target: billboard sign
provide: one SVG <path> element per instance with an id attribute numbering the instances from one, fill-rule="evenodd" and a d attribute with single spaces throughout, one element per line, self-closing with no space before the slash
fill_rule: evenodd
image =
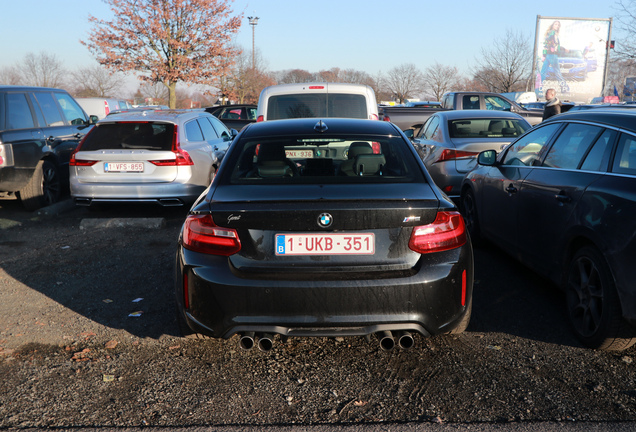
<path id="1" fill-rule="evenodd" d="M 549 17 L 538 16 L 537 21 L 535 39 L 535 52 L 533 64 L 533 75 L 535 82 L 535 92 L 539 99 L 544 98 L 545 91 L 550 88 L 554 88 L 557 92 L 558 99 L 585 103 L 589 102 L 592 98 L 601 96 L 604 88 L 612 19 L 592 19 Z"/>

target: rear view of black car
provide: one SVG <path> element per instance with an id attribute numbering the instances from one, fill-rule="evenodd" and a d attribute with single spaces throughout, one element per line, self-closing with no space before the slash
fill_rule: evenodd
<path id="1" fill-rule="evenodd" d="M 184 333 L 198 333 L 218 338 L 229 338 L 238 333 L 242 348 L 271 349 L 274 336 L 362 336 L 377 334 L 383 349 L 391 349 L 395 344 L 407 348 L 413 345 L 415 332 L 425 336 L 466 330 L 472 309 L 473 262 L 472 250 L 462 218 L 453 204 L 436 188 L 410 143 L 394 125 L 386 122 L 332 118 L 271 121 L 247 126 L 233 142 L 210 188 L 191 209 L 180 235 L 176 269 L 176 293 L 178 317 Z"/>

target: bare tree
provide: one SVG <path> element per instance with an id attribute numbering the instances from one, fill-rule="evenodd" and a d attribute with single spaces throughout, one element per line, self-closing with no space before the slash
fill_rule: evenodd
<path id="1" fill-rule="evenodd" d="M 141 84 L 138 90 L 138 94 L 140 94 L 146 104 L 150 105 L 165 105 L 169 97 L 169 93 L 167 88 L 161 83 L 148 83 L 150 82 Z"/>
<path id="2" fill-rule="evenodd" d="M 121 96 L 122 88 L 124 84 L 124 77 L 119 73 L 113 73 L 98 65 L 76 69 L 72 74 L 74 81 L 77 85 L 74 91 L 75 97 L 102 97 Z"/>
<path id="3" fill-rule="evenodd" d="M 620 41 L 616 46 L 614 50 L 618 57 L 623 60 L 629 60 L 633 62 L 636 60 L 636 0 L 617 0 L 615 8 L 617 12 L 614 18 L 614 27 L 622 36 Z"/>
<path id="4" fill-rule="evenodd" d="M 608 96 L 613 94 L 614 86 L 616 88 L 622 98 L 626 97 L 631 101 L 636 96 L 633 88 L 629 89 L 625 89 L 626 78 L 631 77 L 636 77 L 636 64 L 633 59 L 625 58 L 611 59 L 609 66 L 609 71 L 607 79 L 607 84 L 604 90 L 604 95 Z"/>
<path id="5" fill-rule="evenodd" d="M 436 100 L 440 101 L 442 96 L 445 92 L 458 88 L 461 78 L 461 77 L 456 67 L 442 65 L 436 62 L 433 66 L 426 68 L 423 75 L 423 81 L 428 91 L 432 93 Z"/>
<path id="6" fill-rule="evenodd" d="M 297 83 L 310 82 L 314 80 L 314 75 L 306 70 L 298 69 L 294 69 L 286 72 L 283 72 L 281 76 L 278 80 L 279 84 L 293 83 Z"/>
<path id="7" fill-rule="evenodd" d="M 262 89 L 267 86 L 275 84 L 275 81 L 270 74 L 266 72 L 266 64 L 261 54 L 257 49 L 254 56 L 249 53 L 241 53 L 235 59 L 235 64 L 230 74 L 219 85 L 222 94 L 229 99 L 235 100 L 239 103 L 256 103 Z"/>
<path id="8" fill-rule="evenodd" d="M 20 85 L 22 82 L 22 78 L 20 73 L 18 69 L 14 66 L 8 66 L 0 69 L 0 84 L 5 85 Z"/>
<path id="9" fill-rule="evenodd" d="M 508 29 L 504 37 L 499 39 L 495 39 L 491 48 L 482 48 L 481 55 L 476 61 L 476 70 L 474 74 L 474 79 L 481 82 L 493 92 L 508 92 L 525 90 L 531 70 L 533 50 L 528 36 L 521 33 Z"/>
<path id="10" fill-rule="evenodd" d="M 375 82 L 374 78 L 365 72 L 353 69 L 346 69 L 340 71 L 340 78 L 341 82 L 367 85 L 373 88 Z"/>
<path id="11" fill-rule="evenodd" d="M 423 75 L 414 64 L 402 64 L 402 65 L 395 67 L 389 71 L 383 81 L 383 83 L 386 88 L 400 104 L 402 103 L 408 98 L 412 97 L 424 90 Z"/>
<path id="12" fill-rule="evenodd" d="M 66 84 L 64 78 L 67 73 L 62 64 L 55 55 L 41 52 L 37 55 L 29 52 L 22 61 L 18 64 L 17 69 L 22 77 L 21 84 L 33 86 L 46 87 L 62 87 Z"/>

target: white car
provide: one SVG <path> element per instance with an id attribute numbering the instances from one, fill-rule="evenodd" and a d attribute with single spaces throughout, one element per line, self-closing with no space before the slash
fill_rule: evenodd
<path id="1" fill-rule="evenodd" d="M 181 110 L 157 110 L 114 114 L 98 122 L 72 155 L 70 162 L 70 193 L 78 205 L 89 206 L 95 203 L 132 202 L 151 202 L 166 206 L 179 206 L 191 203 L 210 185 L 236 131 L 231 131 L 212 115 L 203 111 Z"/>
<path id="2" fill-rule="evenodd" d="M 374 91 L 368 86 L 360 84 L 338 83 L 295 83 L 270 86 L 263 89 L 259 97 L 257 112 L 257 122 L 262 121 L 295 118 L 323 118 L 334 117 L 379 120 L 378 109 Z"/>
<path id="3" fill-rule="evenodd" d="M 100 120 L 104 118 L 112 112 L 131 108 L 133 106 L 126 101 L 112 98 L 76 98 L 76 100 L 86 113 L 96 116 Z"/>

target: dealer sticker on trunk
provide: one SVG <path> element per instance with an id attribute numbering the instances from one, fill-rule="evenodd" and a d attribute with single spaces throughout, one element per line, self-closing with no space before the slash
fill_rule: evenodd
<path id="1" fill-rule="evenodd" d="M 373 255 L 375 251 L 375 245 L 374 234 L 370 233 L 361 233 L 351 234 L 344 233 L 340 234 L 276 234 L 276 255 Z"/>

